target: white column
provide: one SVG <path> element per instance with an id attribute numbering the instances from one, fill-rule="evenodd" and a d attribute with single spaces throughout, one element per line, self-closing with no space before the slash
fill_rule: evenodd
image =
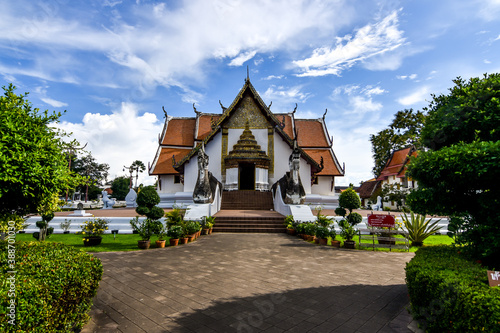
<path id="1" fill-rule="evenodd" d="M 258 190 L 263 191 L 268 190 L 269 186 L 268 175 L 268 169 L 260 168 L 256 167 L 255 178 L 255 189 Z"/>
<path id="2" fill-rule="evenodd" d="M 225 189 L 228 190 L 237 190 L 238 188 L 238 168 L 229 168 L 231 169 L 226 169 L 226 178 Z"/>

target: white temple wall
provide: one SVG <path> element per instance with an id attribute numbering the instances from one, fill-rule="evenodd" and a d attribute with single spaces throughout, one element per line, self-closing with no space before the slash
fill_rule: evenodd
<path id="1" fill-rule="evenodd" d="M 184 187 L 183 187 L 182 183 L 175 183 L 175 176 L 173 175 L 161 175 L 159 178 L 161 182 L 161 190 L 159 185 L 156 190 L 160 193 L 171 193 L 182 192 Z"/>
<path id="2" fill-rule="evenodd" d="M 196 184 L 197 179 L 198 169 L 197 157 L 195 154 L 189 161 L 184 164 L 184 187 L 183 192 L 193 192 Z M 209 159 L 209 166 L 210 164 L 211 163 Z"/>
<path id="3" fill-rule="evenodd" d="M 293 150 L 289 146 L 281 137 L 281 136 L 274 132 L 274 173 L 273 178 L 270 179 L 269 184 L 272 185 L 286 174 L 289 170 L 288 159 Z"/>
<path id="4" fill-rule="evenodd" d="M 311 171 L 310 166 L 305 160 L 301 158 L 300 161 L 300 167 L 299 171 L 301 180 L 304 190 L 306 194 L 310 194 L 311 192 Z"/>
<path id="5" fill-rule="evenodd" d="M 222 139 L 222 135 L 219 131 L 213 138 L 205 147 L 205 151 L 209 158 L 208 170 L 212 173 L 212 175 L 216 178 L 222 183 L 221 165 L 221 161 Z M 196 159 L 196 166 L 197 164 L 197 157 Z"/>
<path id="6" fill-rule="evenodd" d="M 332 176 L 318 176 L 318 184 L 316 184 L 312 185 L 311 189 L 311 193 L 313 194 L 328 195 L 335 195 L 335 191 L 334 188 L 335 184 L 333 183 L 333 187 L 332 185 L 332 179 L 334 181 L 334 177 Z M 333 188 L 333 192 L 331 189 Z"/>

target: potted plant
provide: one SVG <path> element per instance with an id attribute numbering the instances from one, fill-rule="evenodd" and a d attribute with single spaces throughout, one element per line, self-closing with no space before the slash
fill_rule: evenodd
<path id="1" fill-rule="evenodd" d="M 63 231 L 63 234 L 69 234 L 69 230 L 71 225 L 71 220 L 69 220 L 65 219 L 64 221 L 60 223 L 60 226 Z"/>
<path id="2" fill-rule="evenodd" d="M 341 236 L 344 240 L 344 246 L 345 248 L 354 249 L 355 247 L 355 242 L 353 239 L 357 232 L 357 231 L 347 220 L 343 219 L 339 223 L 341 230 L 340 234 Z"/>
<path id="3" fill-rule="evenodd" d="M 334 247 L 339 248 L 341 242 L 335 239 L 336 237 L 336 230 L 332 227 L 329 231 L 329 235 L 331 238 L 331 245 Z"/>
<path id="4" fill-rule="evenodd" d="M 171 211 L 165 214 L 165 218 L 167 219 L 167 228 L 170 228 L 175 225 L 181 225 L 183 221 L 183 217 L 180 210 L 176 208 Z"/>
<path id="5" fill-rule="evenodd" d="M 170 246 L 177 246 L 179 242 L 179 238 L 183 235 L 183 230 L 182 226 L 177 225 L 173 225 L 167 232 L 167 236 L 170 237 L 169 243 L 170 241 Z"/>
<path id="6" fill-rule="evenodd" d="M 307 241 L 313 241 L 316 230 L 316 225 L 313 223 L 307 222 L 309 223 L 305 223 L 304 229 L 304 233 L 307 237 Z"/>
<path id="7" fill-rule="evenodd" d="M 195 238 L 196 236 L 196 233 L 200 230 L 200 226 L 199 222 L 193 221 L 188 221 L 188 222 L 185 227 L 186 235 L 185 237 L 187 237 L 191 243 Z"/>
<path id="8" fill-rule="evenodd" d="M 296 232 L 295 227 L 295 222 L 292 215 L 287 215 L 284 220 L 284 225 L 286 226 L 288 234 L 293 236 Z"/>
<path id="9" fill-rule="evenodd" d="M 93 218 L 95 219 L 85 221 L 83 225 L 80 226 L 82 230 L 78 233 L 82 235 L 83 237 L 84 246 L 96 246 L 100 244 L 102 240 L 102 236 L 107 229 L 108 231 L 108 220 L 101 218 Z"/>
<path id="10" fill-rule="evenodd" d="M 129 222 L 133 230 L 137 231 L 137 232 L 141 238 L 138 242 L 138 247 L 141 249 L 149 249 L 150 245 L 150 237 L 154 234 L 155 226 L 151 219 L 147 218 L 139 222 L 139 217 L 136 217 Z"/>
<path id="11" fill-rule="evenodd" d="M 153 222 L 154 226 L 153 225 L 154 233 L 158 238 L 155 242 L 157 248 L 164 248 L 166 240 L 165 240 L 167 233 L 166 225 L 161 222 L 161 221 L 158 220 Z"/>
<path id="12" fill-rule="evenodd" d="M 319 225 L 316 228 L 315 234 L 319 244 L 322 245 L 327 245 L 329 234 L 330 236 L 330 230 L 327 228 L 329 227 Z"/>
<path id="13" fill-rule="evenodd" d="M 303 233 L 304 235 L 304 229 L 305 225 L 306 224 L 302 223 L 299 222 L 295 224 L 295 228 L 297 236 L 301 238 L 302 238 Z"/>

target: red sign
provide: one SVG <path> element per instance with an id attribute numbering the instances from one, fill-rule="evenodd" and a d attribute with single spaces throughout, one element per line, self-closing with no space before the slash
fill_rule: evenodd
<path id="1" fill-rule="evenodd" d="M 500 271 L 487 271 L 488 276 L 489 284 L 491 287 L 500 286 Z"/>
<path id="2" fill-rule="evenodd" d="M 368 225 L 372 227 L 387 227 L 391 228 L 395 227 L 395 218 L 393 215 L 377 214 L 370 214 L 372 215 L 368 215 Z"/>

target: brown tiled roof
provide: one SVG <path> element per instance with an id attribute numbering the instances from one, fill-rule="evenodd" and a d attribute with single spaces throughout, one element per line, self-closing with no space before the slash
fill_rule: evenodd
<path id="1" fill-rule="evenodd" d="M 175 156 L 175 160 L 178 161 L 185 157 L 191 150 L 191 149 L 174 148 L 162 147 L 159 155 L 158 160 L 154 168 L 150 173 L 150 175 L 169 174 L 178 174 L 180 173 L 173 168 L 172 160 L 172 156 Z"/>
<path id="2" fill-rule="evenodd" d="M 198 127 L 197 140 L 202 140 L 206 138 L 212 130 L 212 126 L 211 125 L 212 121 L 217 122 L 221 115 L 214 115 L 204 114 L 198 117 Z"/>
<path id="3" fill-rule="evenodd" d="M 298 145 L 303 148 L 311 147 L 318 148 L 322 147 L 326 148 L 330 147 L 326 138 L 322 123 L 318 120 L 314 120 L 296 119 L 295 124 L 298 141 Z"/>
<path id="4" fill-rule="evenodd" d="M 286 114 L 275 114 L 276 118 L 281 122 L 283 120 L 283 116 L 285 116 L 285 127 L 283 128 L 283 132 L 289 136 L 289 138 L 293 139 L 294 137 L 292 125 L 292 119 L 290 115 Z"/>
<path id="5" fill-rule="evenodd" d="M 375 180 L 377 179 L 371 179 L 373 180 L 366 181 L 361 184 L 358 188 L 357 191 L 359 194 L 360 198 L 367 199 L 365 198 L 370 198 L 375 191 L 380 185 L 380 181 Z"/>
<path id="6" fill-rule="evenodd" d="M 329 150 L 321 149 L 307 149 L 307 148 L 303 150 L 313 159 L 319 164 L 320 164 L 322 156 L 323 158 L 324 167 L 322 171 L 318 173 L 318 175 L 327 176 L 342 176 L 343 174 L 339 169 L 336 164 L 332 155 Z"/>
<path id="7" fill-rule="evenodd" d="M 384 180 L 391 176 L 397 175 L 399 177 L 404 177 L 406 169 L 406 165 L 409 160 L 409 156 L 416 156 L 415 146 L 411 146 L 406 148 L 395 151 L 392 153 L 391 157 L 377 179 L 378 180 Z"/>
<path id="8" fill-rule="evenodd" d="M 163 145 L 180 146 L 193 147 L 194 143 L 194 135 L 196 122 L 196 118 L 175 118 L 168 121 L 167 130 L 163 139 L 162 144 Z"/>

